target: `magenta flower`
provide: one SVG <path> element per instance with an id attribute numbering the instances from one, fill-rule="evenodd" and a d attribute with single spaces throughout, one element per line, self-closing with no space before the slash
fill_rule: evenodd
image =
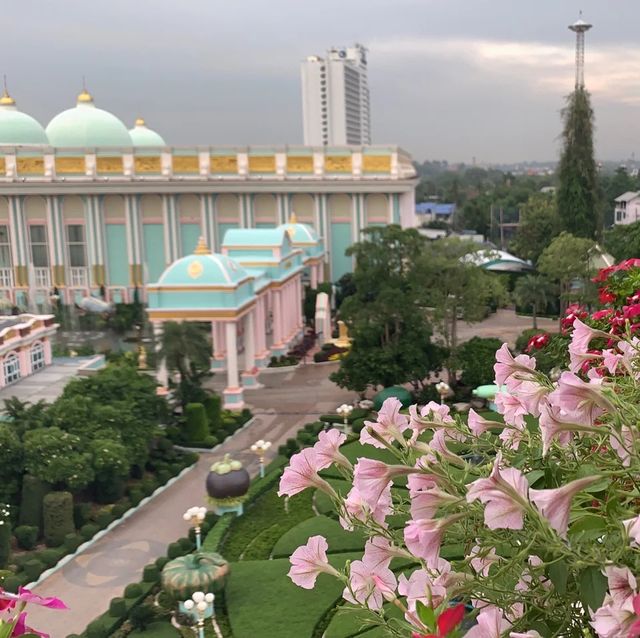
<path id="1" fill-rule="evenodd" d="M 593 425 L 596 419 L 607 409 L 613 408 L 603 394 L 601 389 L 602 379 L 592 379 L 588 382 L 583 381 L 573 373 L 564 371 L 560 377 L 557 388 L 548 395 L 549 403 L 570 416 L 578 423 L 588 425 Z"/>
<path id="2" fill-rule="evenodd" d="M 521 429 L 525 428 L 524 416 L 529 413 L 526 406 L 519 396 L 510 393 L 498 392 L 495 397 L 495 402 L 499 413 L 503 414 L 505 423 L 512 425 Z"/>
<path id="3" fill-rule="evenodd" d="M 599 476 L 591 476 L 575 480 L 559 488 L 551 489 L 529 489 L 529 498 L 536 506 L 544 518 L 546 518 L 551 526 L 561 537 L 566 538 L 572 498 L 579 492 L 599 480 Z"/>
<path id="4" fill-rule="evenodd" d="M 53 597 L 42 597 L 23 587 L 19 587 L 17 594 L 11 594 L 0 589 L 0 597 L 18 602 L 33 604 L 56 610 L 64 610 L 68 609 L 64 602 L 57 598 Z"/>
<path id="5" fill-rule="evenodd" d="M 468 425 L 471 432 L 474 436 L 478 437 L 490 429 L 503 427 L 502 423 L 486 419 L 478 414 L 473 408 L 470 408 L 468 414 Z"/>
<path id="6" fill-rule="evenodd" d="M 465 638 L 500 638 L 511 627 L 511 623 L 505 619 L 502 611 L 493 606 L 488 606 L 483 608 L 476 619 L 477 623 L 465 634 Z"/>
<path id="7" fill-rule="evenodd" d="M 463 514 L 457 514 L 445 518 L 429 519 L 409 520 L 404 530 L 404 538 L 407 549 L 415 556 L 423 559 L 428 566 L 432 566 L 437 565 L 442 537 L 447 528 L 461 518 Z"/>
<path id="8" fill-rule="evenodd" d="M 406 475 L 417 471 L 413 468 L 402 465 L 388 465 L 383 462 L 362 457 L 358 459 L 354 469 L 353 481 L 353 485 L 358 491 L 362 499 L 371 509 L 375 509 L 377 503 L 384 490 L 390 485 L 393 478 L 397 476 Z"/>
<path id="9" fill-rule="evenodd" d="M 640 516 L 630 519 L 624 520 L 623 524 L 627 533 L 630 538 L 632 544 L 636 546 L 640 544 Z"/>
<path id="10" fill-rule="evenodd" d="M 404 443 L 403 432 L 409 428 L 409 421 L 406 415 L 400 414 L 402 406 L 401 402 L 395 397 L 389 397 L 384 402 L 378 414 L 376 422 L 366 421 L 360 435 L 360 443 L 373 445 L 373 446 L 384 449 L 385 445 L 371 434 L 372 431 L 380 438 L 389 444 L 395 441 Z"/>
<path id="11" fill-rule="evenodd" d="M 380 610 L 386 597 L 395 591 L 397 584 L 396 578 L 390 569 L 380 566 L 371 565 L 363 561 L 356 560 L 350 564 L 349 583 L 343 592 L 343 598 L 349 602 L 356 604 L 363 604 L 372 610 Z"/>
<path id="12" fill-rule="evenodd" d="M 278 496 L 292 496 L 300 492 L 309 487 L 313 487 L 318 488 L 334 497 L 335 492 L 327 482 L 318 475 L 318 471 L 320 467 L 317 455 L 314 448 L 307 448 L 292 456 L 289 465 L 284 471 L 280 481 L 279 487 Z"/>
<path id="13" fill-rule="evenodd" d="M 288 574 L 290 578 L 297 586 L 307 589 L 313 589 L 318 575 L 321 573 L 327 573 L 337 577 L 340 574 L 329 564 L 326 552 L 328 548 L 327 540 L 322 536 L 318 535 L 309 538 L 306 545 L 301 546 L 296 549 L 290 557 L 290 561 L 292 566 Z"/>
<path id="14" fill-rule="evenodd" d="M 349 531 L 353 531 L 354 527 L 351 518 L 365 523 L 370 519 L 386 529 L 387 525 L 385 519 L 392 511 L 391 483 L 390 482 L 382 492 L 374 507 L 372 507 L 364 500 L 356 487 L 352 487 L 347 496 L 344 502 L 344 506 L 346 515 L 340 517 L 339 521 L 343 528 Z"/>
<path id="15" fill-rule="evenodd" d="M 11 638 L 22 636 L 26 634 L 33 635 L 43 638 L 50 638 L 49 634 L 40 632 L 26 625 L 27 612 L 21 612 L 19 615 L 11 634 Z M 64 607 L 52 607 L 55 609 L 68 609 L 65 605 Z"/>
<path id="16" fill-rule="evenodd" d="M 340 446 L 346 441 L 346 434 L 339 432 L 337 429 L 333 428 L 327 431 L 322 431 L 319 433 L 318 440 L 313 447 L 315 451 L 318 468 L 319 470 L 327 468 L 334 463 L 346 468 L 351 468 L 351 464 L 347 458 L 339 451 Z"/>
<path id="17" fill-rule="evenodd" d="M 525 378 L 529 377 L 534 370 L 536 364 L 535 359 L 527 355 L 521 354 L 514 358 L 511 353 L 506 342 L 496 352 L 496 363 L 494 364 L 495 378 L 495 382 L 500 388 L 516 373 Z"/>
<path id="18" fill-rule="evenodd" d="M 471 483 L 468 488 L 466 499 L 470 503 L 478 499 L 485 505 L 484 520 L 489 529 L 522 529 L 524 508 L 528 506 L 528 483 L 522 472 L 514 468 L 499 469 L 502 459 L 500 451 L 496 456 L 491 474 L 488 478 L 479 479 Z"/>

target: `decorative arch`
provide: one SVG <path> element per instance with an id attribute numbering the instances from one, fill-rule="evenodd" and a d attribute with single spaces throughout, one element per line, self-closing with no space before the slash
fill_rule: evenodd
<path id="1" fill-rule="evenodd" d="M 12 351 L 3 358 L 3 373 L 5 385 L 9 385 L 18 381 L 21 377 L 20 361 L 18 353 Z"/>
<path id="2" fill-rule="evenodd" d="M 41 369 L 45 367 L 46 363 L 45 358 L 45 349 L 44 345 L 42 341 L 36 341 L 31 345 L 30 352 L 31 371 L 34 372 Z"/>

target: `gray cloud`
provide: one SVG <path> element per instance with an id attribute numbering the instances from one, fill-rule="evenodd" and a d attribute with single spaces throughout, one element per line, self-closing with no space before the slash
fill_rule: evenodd
<path id="1" fill-rule="evenodd" d="M 594 0 L 526 3 L 509 0 L 326 0 L 321 4 L 306 0 L 182 0 L 178 3 L 165 0 L 58 0 L 23 0 L 3 6 L 3 68 L 20 107 L 45 123 L 59 111 L 73 105 L 84 73 L 98 103 L 130 123 L 141 114 L 173 144 L 276 144 L 301 142 L 299 62 L 304 55 L 358 40 L 369 46 L 374 142 L 399 143 L 419 158 L 490 161 L 555 158 L 561 106 L 573 83 L 573 39 L 565 26 L 576 18 L 579 6 L 596 27 L 587 35 L 587 83 L 592 92 L 597 121 L 597 153 L 603 159 L 625 158 L 638 147 L 637 111 L 640 107 L 640 48 L 636 32 L 640 7 L 634 0 L 618 0 L 615 5 Z"/>

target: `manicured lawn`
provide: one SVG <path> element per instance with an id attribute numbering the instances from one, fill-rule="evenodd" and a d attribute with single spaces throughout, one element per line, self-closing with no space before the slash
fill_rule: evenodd
<path id="1" fill-rule="evenodd" d="M 150 624 L 145 630 L 134 630 L 128 635 L 132 638 L 175 638 L 181 636 L 180 632 L 167 622 L 155 622 Z"/>

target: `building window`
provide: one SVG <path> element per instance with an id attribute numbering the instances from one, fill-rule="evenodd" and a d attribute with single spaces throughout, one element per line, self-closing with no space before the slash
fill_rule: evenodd
<path id="1" fill-rule="evenodd" d="M 47 241 L 46 228 L 44 225 L 29 225 L 29 232 L 33 266 L 37 268 L 44 268 L 49 267 L 49 257 Z"/>
<path id="2" fill-rule="evenodd" d="M 7 225 L 0 225 L 0 268 L 9 268 L 12 266 L 11 257 L 11 251 L 9 233 L 9 229 Z"/>
<path id="3" fill-rule="evenodd" d="M 20 372 L 20 365 L 18 357 L 15 353 L 11 353 L 5 357 L 3 364 L 5 384 L 8 385 L 13 383 L 19 380 L 21 375 Z"/>
<path id="4" fill-rule="evenodd" d="M 86 252 L 84 230 L 84 225 L 67 225 L 67 240 L 69 255 L 69 263 L 70 267 L 86 267 Z"/>
<path id="5" fill-rule="evenodd" d="M 31 360 L 31 365 L 32 373 L 45 367 L 45 361 L 44 346 L 42 342 L 38 341 L 32 345 L 30 352 Z"/>

